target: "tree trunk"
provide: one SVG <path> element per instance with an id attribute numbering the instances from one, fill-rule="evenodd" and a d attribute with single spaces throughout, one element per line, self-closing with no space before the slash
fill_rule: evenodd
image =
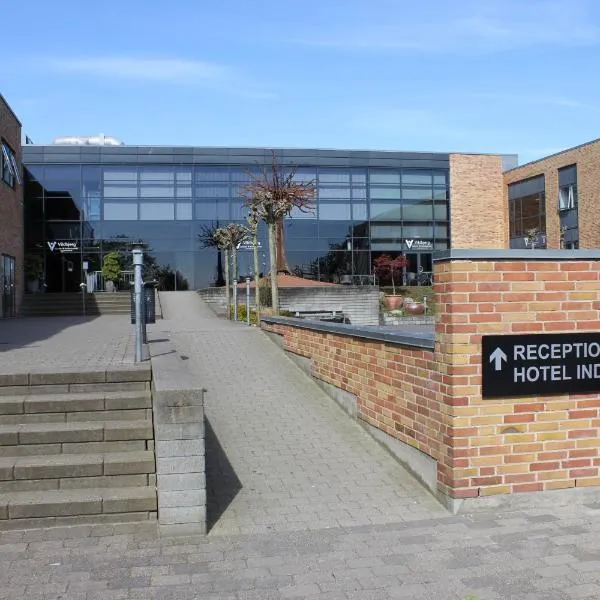
<path id="1" fill-rule="evenodd" d="M 233 247 L 231 251 L 232 253 L 232 260 L 233 270 L 232 277 L 233 301 L 234 306 L 233 308 L 234 318 L 237 322 L 238 311 L 237 302 L 237 291 L 238 277 L 237 270 L 238 272 L 237 263 L 237 248 Z"/>
<path id="2" fill-rule="evenodd" d="M 259 264 L 258 241 L 257 231 L 258 230 L 254 229 L 253 236 L 253 247 L 254 269 L 255 273 L 254 277 L 255 287 L 255 303 L 257 319 L 257 324 L 260 325 L 260 277 Z"/>
<path id="3" fill-rule="evenodd" d="M 276 225 L 276 237 L 277 259 L 277 273 L 291 273 L 287 261 L 287 257 L 285 249 L 284 224 L 284 219 L 282 218 Z"/>
<path id="4" fill-rule="evenodd" d="M 222 254 L 220 249 L 218 249 L 217 262 L 217 274 L 216 281 L 215 283 L 217 287 L 222 287 L 224 284 L 223 273 L 222 258 Z"/>
<path id="5" fill-rule="evenodd" d="M 230 285 L 230 271 L 229 250 L 225 248 L 224 252 L 225 256 L 225 278 L 226 296 L 227 314 L 227 318 L 230 319 L 231 290 Z"/>
<path id="6" fill-rule="evenodd" d="M 279 298 L 278 293 L 277 270 L 277 258 L 276 235 L 276 224 L 270 222 L 268 225 L 269 248 L 270 260 L 270 273 L 271 281 L 272 301 L 273 315 L 279 315 Z"/>

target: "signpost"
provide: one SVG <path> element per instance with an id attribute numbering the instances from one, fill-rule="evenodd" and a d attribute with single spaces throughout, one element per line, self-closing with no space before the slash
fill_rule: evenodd
<path id="1" fill-rule="evenodd" d="M 539 396 L 572 393 L 600 392 L 600 333 L 568 333 L 557 334 L 482 336 L 482 398 L 490 398 L 533 395 Z"/>

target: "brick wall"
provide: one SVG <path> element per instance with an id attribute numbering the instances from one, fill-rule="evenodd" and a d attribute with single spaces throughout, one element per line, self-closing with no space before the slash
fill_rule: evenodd
<path id="1" fill-rule="evenodd" d="M 16 258 L 16 303 L 19 307 L 24 288 L 24 273 L 23 269 L 24 257 L 23 241 L 24 237 L 23 208 L 22 198 L 23 194 L 22 186 L 15 182 L 15 189 L 11 188 L 0 179 L 0 274 L 2 269 L 1 254 L 7 254 Z M 18 165 L 21 165 L 21 125 L 8 105 L 0 94 L 0 138 L 4 139 L 14 151 Z M 0 317 L 2 299 L 0 293 Z"/>
<path id="2" fill-rule="evenodd" d="M 441 456 L 443 441 L 443 412 L 440 400 L 440 380 L 432 351 L 393 343 L 369 340 L 342 334 L 326 333 L 288 325 L 263 323 L 263 329 L 283 335 L 285 350 L 312 360 L 312 376 L 356 396 L 358 417 L 388 434 L 437 460 Z"/>
<path id="3" fill-rule="evenodd" d="M 591 332 L 600 331 L 600 254 L 588 259 L 585 252 L 555 251 L 551 257 L 547 251 L 452 251 L 447 258 L 437 259 L 434 266 L 436 278 L 435 290 L 437 306 L 434 350 L 357 337 L 350 328 L 345 334 L 311 330 L 291 323 L 263 323 L 264 328 L 283 336 L 285 350 L 310 359 L 313 376 L 356 396 L 361 419 L 436 460 L 438 493 L 455 509 L 464 499 L 600 485 L 600 393 L 482 399 L 482 335 Z"/>
<path id="4" fill-rule="evenodd" d="M 489 155 L 450 154 L 450 206 L 451 228 L 451 247 L 456 249 L 475 248 L 508 248 L 508 215 L 507 202 L 503 191 L 502 166 L 502 157 Z"/>
<path id="5" fill-rule="evenodd" d="M 600 327 L 600 261 L 582 260 L 466 260 L 439 262 L 436 266 L 438 312 L 436 318 L 436 355 L 442 374 L 442 391 L 450 426 L 446 451 L 439 466 L 439 486 L 452 498 L 470 498 L 480 496 L 600 485 L 600 394 L 566 395 L 483 400 L 481 396 L 481 337 L 487 334 L 549 333 L 581 331 L 598 331 Z M 535 254 L 543 258 L 543 250 Z"/>
<path id="6" fill-rule="evenodd" d="M 577 163 L 580 240 L 580 248 L 600 248 L 600 216 L 598 212 L 598 202 L 600 198 L 600 140 L 597 140 L 506 172 L 504 175 L 506 203 L 508 184 L 539 175 L 545 175 L 546 221 L 547 243 L 548 248 L 558 249 L 560 245 L 560 222 L 558 212 L 558 169 Z"/>

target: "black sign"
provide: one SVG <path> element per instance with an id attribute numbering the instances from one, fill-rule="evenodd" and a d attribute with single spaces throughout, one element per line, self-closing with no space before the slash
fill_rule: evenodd
<path id="1" fill-rule="evenodd" d="M 70 241 L 47 241 L 47 245 L 50 251 L 51 252 L 55 252 L 66 253 L 75 252 L 79 251 L 78 242 L 69 240 Z"/>
<path id="2" fill-rule="evenodd" d="M 535 395 L 555 395 L 569 393 L 600 392 L 600 333 L 580 333 L 578 334 L 550 334 L 526 335 L 482 336 L 482 398 Z"/>

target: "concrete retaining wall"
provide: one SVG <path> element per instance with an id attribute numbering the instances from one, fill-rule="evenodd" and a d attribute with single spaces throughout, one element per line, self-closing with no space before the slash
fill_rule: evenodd
<path id="1" fill-rule="evenodd" d="M 158 521 L 161 532 L 170 535 L 206 534 L 205 426 L 204 419 L 203 390 L 181 359 L 169 341 L 149 343 L 151 355 L 153 378 L 152 385 L 158 503 Z"/>
<path id="2" fill-rule="evenodd" d="M 280 309 L 294 312 L 343 312 L 350 320 L 351 324 L 362 325 L 379 325 L 379 291 L 378 287 L 356 286 L 340 286 L 326 287 L 312 287 L 280 288 Z M 208 288 L 198 292 L 205 301 L 225 306 L 225 288 Z M 246 300 L 245 289 L 239 289 L 238 304 L 245 304 Z M 251 288 L 251 303 L 254 304 L 254 292 Z"/>

